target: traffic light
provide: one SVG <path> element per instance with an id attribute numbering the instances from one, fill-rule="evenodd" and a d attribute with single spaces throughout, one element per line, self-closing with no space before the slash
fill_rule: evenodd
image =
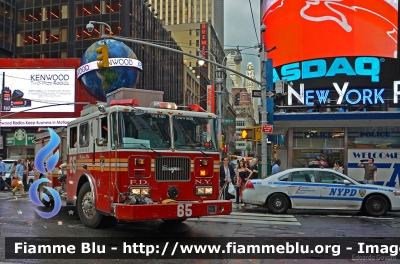
<path id="1" fill-rule="evenodd" d="M 253 129 L 242 129 L 241 135 L 243 140 L 253 140 Z"/>
<path id="2" fill-rule="evenodd" d="M 261 126 L 257 126 L 259 127 L 255 127 L 254 130 L 255 135 L 254 136 L 254 141 L 257 142 L 261 142 Z"/>
<path id="3" fill-rule="evenodd" d="M 275 144 L 273 146 L 273 158 L 276 159 L 277 157 L 277 146 L 279 145 Z"/>
<path id="4" fill-rule="evenodd" d="M 108 48 L 106 44 L 104 44 L 97 48 L 96 51 L 99 55 L 97 56 L 98 64 L 98 68 L 107 68 L 109 67 L 109 63 L 108 58 L 109 60 L 108 52 Z"/>
<path id="5" fill-rule="evenodd" d="M 240 102 L 240 93 L 239 92 L 235 94 L 234 104 L 235 106 L 239 106 Z"/>

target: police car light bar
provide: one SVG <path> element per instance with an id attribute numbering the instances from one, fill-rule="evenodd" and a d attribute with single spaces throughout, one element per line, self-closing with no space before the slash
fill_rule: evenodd
<path id="1" fill-rule="evenodd" d="M 196 104 L 189 104 L 187 107 L 188 110 L 193 111 L 202 112 L 206 112 L 203 108 Z"/>
<path id="2" fill-rule="evenodd" d="M 176 104 L 174 103 L 169 102 L 165 102 L 153 101 L 152 103 L 151 101 L 150 107 L 154 108 L 158 108 L 167 109 L 176 110 L 178 108 Z"/>
<path id="3" fill-rule="evenodd" d="M 113 99 L 115 100 L 111 100 L 109 104 L 111 106 L 115 106 L 119 105 L 124 106 L 139 106 L 138 101 L 135 99 Z"/>

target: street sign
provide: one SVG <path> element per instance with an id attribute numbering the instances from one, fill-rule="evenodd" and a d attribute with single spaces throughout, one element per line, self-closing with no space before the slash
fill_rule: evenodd
<path id="1" fill-rule="evenodd" d="M 270 91 L 266 91 L 266 97 L 269 98 L 275 98 L 276 96 L 276 91 L 274 91 L 268 90 Z"/>
<path id="2" fill-rule="evenodd" d="M 261 98 L 262 92 L 261 90 L 252 90 L 252 97 L 255 98 Z M 267 92 L 266 90 L 266 97 L 269 98 L 275 98 L 276 96 L 276 91 L 272 90 L 268 90 Z"/>
<path id="3" fill-rule="evenodd" d="M 261 98 L 261 90 L 252 90 L 252 97 L 255 98 Z"/>
<path id="4" fill-rule="evenodd" d="M 263 133 L 272 134 L 273 132 L 273 125 L 267 124 L 263 124 L 262 127 L 262 131 Z"/>
<path id="5" fill-rule="evenodd" d="M 234 123 L 234 119 L 223 119 L 223 123 Z"/>

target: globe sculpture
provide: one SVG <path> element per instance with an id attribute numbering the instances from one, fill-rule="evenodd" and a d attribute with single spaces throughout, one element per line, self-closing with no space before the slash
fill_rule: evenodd
<path id="1" fill-rule="evenodd" d="M 120 88 L 134 88 L 139 76 L 140 71 L 142 67 L 135 54 L 127 45 L 119 41 L 108 39 L 98 41 L 92 44 L 84 53 L 81 62 L 81 66 L 78 70 L 78 78 L 80 78 L 84 86 L 89 93 L 101 101 L 106 101 L 106 95 Z M 97 68 L 97 56 L 99 55 L 95 50 L 105 43 L 107 44 L 109 57 L 110 67 L 106 68 Z"/>

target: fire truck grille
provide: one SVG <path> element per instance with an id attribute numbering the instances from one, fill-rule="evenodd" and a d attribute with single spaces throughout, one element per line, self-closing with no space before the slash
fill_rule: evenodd
<path id="1" fill-rule="evenodd" d="M 160 157 L 156 159 L 155 177 L 156 181 L 189 181 L 190 179 L 191 165 L 190 158 L 176 157 Z"/>

